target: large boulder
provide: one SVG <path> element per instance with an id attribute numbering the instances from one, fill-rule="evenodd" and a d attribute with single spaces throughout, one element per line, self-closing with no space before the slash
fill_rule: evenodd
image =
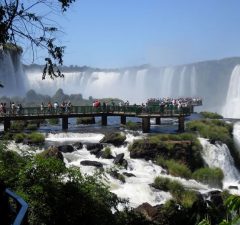
<path id="1" fill-rule="evenodd" d="M 77 142 L 73 144 L 73 147 L 77 149 L 78 150 L 82 149 L 83 148 L 83 144 L 81 142 Z"/>
<path id="2" fill-rule="evenodd" d="M 153 221 L 158 217 L 159 210 L 161 207 L 160 205 L 154 206 L 150 205 L 150 204 L 146 202 L 144 203 L 143 203 L 136 208 L 135 211 L 140 213 L 145 216 L 148 220 Z"/>
<path id="3" fill-rule="evenodd" d="M 100 141 L 100 143 L 109 143 L 114 145 L 115 146 L 119 146 L 123 144 L 124 144 L 124 142 L 126 139 L 126 135 L 122 133 L 118 132 L 114 132 L 116 133 L 109 133 L 105 134 L 105 135 Z"/>
<path id="4" fill-rule="evenodd" d="M 102 168 L 103 166 L 103 164 L 99 162 L 95 161 L 88 160 L 84 160 L 80 162 L 81 165 L 88 166 L 93 166 L 98 168 Z"/>
<path id="5" fill-rule="evenodd" d="M 111 170 L 109 174 L 114 178 L 119 180 L 123 183 L 125 183 L 125 177 L 117 171 L 116 170 L 112 170 L 112 172 Z"/>
<path id="6" fill-rule="evenodd" d="M 115 158 L 113 162 L 115 164 L 120 164 L 120 166 L 123 162 L 124 157 L 124 153 L 119 153 L 121 154 L 118 154 Z"/>
<path id="7" fill-rule="evenodd" d="M 87 151 L 88 150 L 92 150 L 97 149 L 102 150 L 103 149 L 103 145 L 99 143 L 90 143 L 86 144 Z"/>
<path id="8" fill-rule="evenodd" d="M 73 146 L 69 145 L 61 145 L 63 146 L 58 146 L 58 150 L 64 153 L 70 153 L 74 151 L 74 150 Z"/>
<path id="9" fill-rule="evenodd" d="M 49 148 L 45 150 L 41 153 L 39 154 L 45 158 L 47 158 L 52 157 L 60 160 L 63 161 L 64 159 L 62 154 L 56 146 L 50 146 Z"/>

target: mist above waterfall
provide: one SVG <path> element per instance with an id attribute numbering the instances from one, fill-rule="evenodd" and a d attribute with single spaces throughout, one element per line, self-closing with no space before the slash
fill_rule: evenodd
<path id="1" fill-rule="evenodd" d="M 176 97 L 199 97 L 203 98 L 203 106 L 198 110 L 206 110 L 221 113 L 228 117 L 240 117 L 240 113 L 238 113 L 239 90 L 238 83 L 238 78 L 240 61 L 239 57 L 200 62 L 191 64 L 177 66 L 161 67 L 143 66 L 118 69 L 97 69 L 86 67 L 62 67 L 65 78 L 52 80 L 48 76 L 46 80 L 42 80 L 42 67 L 38 65 L 25 66 L 25 71 L 23 71 L 20 55 L 12 52 L 2 52 L 0 56 L 0 80 L 5 87 L 0 89 L 1 95 L 12 96 L 17 96 L 25 94 L 28 90 L 32 89 L 39 94 L 52 95 L 60 88 L 67 94 L 81 94 L 85 98 L 92 96 L 96 98 L 114 97 L 130 101 L 130 103 L 140 103 L 144 102 L 149 98 Z"/>
<path id="2" fill-rule="evenodd" d="M 224 106 L 231 74 L 234 69 L 240 62 L 240 58 L 229 58 L 227 59 L 201 62 L 187 65 L 166 67 L 156 67 L 146 66 L 121 69 L 105 70 L 89 68 L 71 67 L 64 72 L 65 76 L 63 79 L 59 79 L 51 80 L 50 78 L 42 81 L 41 76 L 42 71 L 35 68 L 35 70 L 26 69 L 26 81 L 27 89 L 32 89 L 39 93 L 43 93 L 53 95 L 60 87 L 66 94 L 72 94 L 81 93 L 85 99 L 91 96 L 97 98 L 112 97 L 116 97 L 124 100 L 128 100 L 132 103 L 140 103 L 144 102 L 149 98 L 176 97 L 203 97 L 203 106 L 201 110 L 206 110 L 220 112 Z"/>

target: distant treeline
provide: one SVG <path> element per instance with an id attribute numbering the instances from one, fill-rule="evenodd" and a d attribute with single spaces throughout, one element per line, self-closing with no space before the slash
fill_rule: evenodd
<path id="1" fill-rule="evenodd" d="M 132 70 L 135 71 L 143 69 L 149 68 L 149 65 L 145 64 L 141 65 L 132 67 L 120 68 L 99 68 L 94 68 L 86 66 L 76 66 L 78 65 L 63 66 L 59 67 L 62 72 L 90 72 L 88 73 L 95 72 L 116 72 L 128 70 Z M 33 70 L 43 71 L 44 67 L 44 65 L 32 64 L 28 65 L 24 65 L 24 70 L 27 71 L 35 71 Z"/>
<path id="2" fill-rule="evenodd" d="M 0 103 L 3 102 L 7 103 L 7 107 L 9 106 L 10 102 L 14 102 L 16 104 L 20 103 L 24 106 L 39 106 L 42 102 L 46 105 L 48 102 L 52 102 L 52 103 L 56 102 L 61 103 L 64 101 L 66 102 L 71 101 L 72 105 L 84 105 L 82 106 L 88 105 L 92 105 L 93 101 L 97 99 L 103 102 L 103 101 L 108 102 L 113 101 L 117 104 L 121 101 L 122 103 L 122 100 L 115 98 L 103 98 L 105 99 L 94 98 L 90 95 L 88 99 L 84 99 L 81 94 L 74 94 L 68 95 L 64 93 L 62 89 L 58 89 L 54 95 L 52 96 L 39 94 L 34 91 L 35 90 L 29 90 L 24 97 L 14 96 L 16 97 L 8 97 L 4 96 L 0 97 Z"/>

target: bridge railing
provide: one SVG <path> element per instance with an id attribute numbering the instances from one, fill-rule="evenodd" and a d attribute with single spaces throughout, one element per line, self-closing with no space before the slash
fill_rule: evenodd
<path id="1" fill-rule="evenodd" d="M 12 223 L 10 224 L 15 225 L 26 225 L 28 224 L 27 219 L 28 204 L 19 196 L 10 190 L 9 189 L 5 189 L 7 190 L 5 191 L 9 199 L 10 209 L 11 219 Z M 1 217 L 0 219 L 1 221 Z"/>
<path id="2" fill-rule="evenodd" d="M 143 107 L 139 105 L 119 106 L 115 105 L 115 106 L 110 105 L 112 106 L 101 106 L 97 107 L 89 106 L 72 106 L 67 108 L 63 108 L 59 107 L 55 109 L 56 108 L 51 108 L 45 107 L 42 109 L 39 107 L 28 107 L 24 108 L 20 111 L 12 110 L 9 108 L 7 109 L 5 114 L 0 114 L 0 116 L 4 117 L 5 116 L 22 116 L 20 115 L 28 116 L 48 115 L 71 114 L 85 114 L 108 113 L 131 114 L 135 115 L 146 114 L 158 114 L 161 116 L 185 115 L 190 115 L 191 113 L 191 107 L 184 107 L 178 108 L 174 106 L 165 107 L 155 106 L 145 106 Z"/>

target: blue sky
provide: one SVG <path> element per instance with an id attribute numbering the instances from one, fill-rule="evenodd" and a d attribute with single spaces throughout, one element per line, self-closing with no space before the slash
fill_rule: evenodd
<path id="1" fill-rule="evenodd" d="M 131 66 L 143 64 L 150 64 L 158 66 L 182 64 L 211 59 L 217 59 L 234 56 L 240 56 L 240 0 L 76 0 L 69 10 L 64 16 L 56 17 L 56 21 L 60 24 L 64 34 L 58 35 L 63 45 L 67 46 L 64 61 L 65 65 L 86 65 L 94 67 L 107 68 L 111 68 Z"/>

